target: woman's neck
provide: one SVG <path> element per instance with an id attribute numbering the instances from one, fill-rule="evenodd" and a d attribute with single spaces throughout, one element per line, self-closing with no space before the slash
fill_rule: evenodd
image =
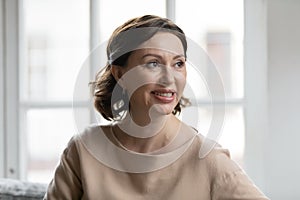
<path id="1" fill-rule="evenodd" d="M 178 129 L 180 125 L 180 122 L 174 115 L 170 114 L 170 115 L 159 117 L 152 120 L 151 123 L 145 126 L 141 126 L 137 125 L 134 121 L 129 119 L 125 119 L 120 123 L 113 127 L 113 133 L 118 141 L 127 149 L 133 151 L 141 153 L 147 153 L 151 152 L 156 151 L 165 146 L 175 137 Z"/>

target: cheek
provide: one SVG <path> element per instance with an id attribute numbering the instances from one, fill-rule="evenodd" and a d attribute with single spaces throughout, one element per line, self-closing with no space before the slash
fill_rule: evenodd
<path id="1" fill-rule="evenodd" d="M 179 97 L 181 98 L 183 95 L 183 94 L 185 87 L 186 82 L 183 80 L 179 83 L 178 82 L 177 88 Z"/>
<path id="2" fill-rule="evenodd" d="M 186 73 L 181 73 L 177 76 L 176 77 L 176 82 L 177 88 L 181 93 L 184 89 L 186 84 Z"/>
<path id="3" fill-rule="evenodd" d="M 150 91 L 154 89 L 150 86 L 152 85 L 145 85 L 141 87 L 140 87 L 133 92 L 130 98 L 130 100 L 131 104 L 135 105 L 146 106 L 151 104 L 151 96 Z"/>
<path id="4" fill-rule="evenodd" d="M 156 83 L 157 79 L 157 75 L 156 77 L 155 74 L 151 73 L 147 73 L 142 70 L 138 70 L 138 69 L 131 72 L 127 73 L 125 77 L 124 78 L 124 85 L 127 90 L 130 94 L 135 93 L 143 89 L 144 91 L 146 85 Z"/>

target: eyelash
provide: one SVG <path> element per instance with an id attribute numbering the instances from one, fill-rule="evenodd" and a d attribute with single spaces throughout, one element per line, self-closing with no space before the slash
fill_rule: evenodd
<path id="1" fill-rule="evenodd" d="M 146 63 L 145 66 L 150 68 L 154 68 L 159 66 L 159 63 L 156 61 L 153 61 Z M 155 64 L 155 66 L 152 65 Z"/>
<path id="2" fill-rule="evenodd" d="M 159 62 L 157 61 L 153 61 L 146 63 L 145 66 L 150 68 L 154 68 L 160 66 Z M 175 67 L 178 68 L 182 68 L 185 64 L 185 62 L 181 61 L 179 61 L 175 63 Z"/>
<path id="3" fill-rule="evenodd" d="M 176 67 L 180 68 L 184 67 L 185 63 L 186 62 L 180 61 L 179 61 L 175 63 L 175 66 L 179 64 L 180 65 Z"/>

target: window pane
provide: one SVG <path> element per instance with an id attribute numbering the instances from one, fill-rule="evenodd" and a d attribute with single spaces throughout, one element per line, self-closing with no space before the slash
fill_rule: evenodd
<path id="1" fill-rule="evenodd" d="M 244 142 L 245 136 L 245 125 L 243 108 L 240 106 L 231 106 L 227 108 L 226 112 L 225 121 L 222 133 L 218 141 L 225 148 L 229 149 L 232 158 L 237 161 L 240 165 L 243 165 L 243 159 L 245 140 Z"/>
<path id="2" fill-rule="evenodd" d="M 212 0 L 208 1 L 204 0 L 176 0 L 176 22 L 185 32 L 188 38 L 199 44 L 202 48 L 206 50 L 222 76 L 227 97 L 236 98 L 243 98 L 243 0 L 230 0 L 226 1 L 220 0 Z M 208 74 L 204 74 L 208 79 L 212 78 Z"/>
<path id="3" fill-rule="evenodd" d="M 29 181 L 33 181 L 49 183 L 50 179 L 52 178 L 55 167 L 58 163 L 61 154 L 72 136 L 78 132 L 74 124 L 73 109 L 31 109 L 27 111 L 26 116 L 27 121 L 26 125 L 27 129 L 27 149 L 28 153 L 27 162 L 27 177 Z M 76 112 L 80 115 L 82 120 L 86 119 L 86 122 L 81 122 L 87 124 L 89 121 L 89 113 L 88 109 L 81 109 L 77 108 Z"/>
<path id="4" fill-rule="evenodd" d="M 243 165 L 244 141 L 245 130 L 244 129 L 245 124 L 244 123 L 244 117 L 243 110 L 242 106 L 227 106 L 225 113 L 225 118 L 224 123 L 218 138 L 211 138 L 217 140 L 221 144 L 223 148 L 229 149 L 232 158 L 236 161 L 241 165 Z M 209 130 L 211 124 L 212 116 L 212 107 L 204 105 L 198 108 L 195 106 L 188 107 L 183 109 L 180 117 L 182 120 L 198 129 L 201 134 L 209 137 L 207 134 Z"/>
<path id="5" fill-rule="evenodd" d="M 113 31 L 119 26 L 131 18 L 141 16 L 147 14 L 152 14 L 164 17 L 166 16 L 165 0 L 129 0 L 125 1 L 115 0 L 100 0 L 100 8 L 99 12 L 100 22 L 100 36 L 102 42 L 108 40 Z"/>
<path id="6" fill-rule="evenodd" d="M 24 0 L 24 27 L 25 36 L 23 36 L 24 49 L 23 56 L 24 62 L 21 63 L 20 76 L 20 82 L 21 100 L 53 100 L 57 101 L 62 100 L 72 101 L 74 83 L 80 67 L 88 53 L 89 37 L 89 7 L 88 0 Z"/>

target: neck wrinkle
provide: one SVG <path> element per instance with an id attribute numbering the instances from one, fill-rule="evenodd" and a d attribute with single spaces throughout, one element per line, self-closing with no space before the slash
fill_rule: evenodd
<path id="1" fill-rule="evenodd" d="M 115 138 L 121 147 L 125 149 L 125 150 L 132 151 L 140 153 L 150 153 L 156 151 L 157 151 L 167 145 L 175 138 L 177 129 L 176 127 L 180 125 L 180 124 L 172 119 L 172 117 L 169 117 L 164 124 L 160 129 L 158 133 L 151 137 L 145 138 L 141 138 L 132 136 L 132 135 L 125 132 L 121 129 L 117 123 L 116 125 L 118 126 L 112 127 L 112 134 L 114 134 Z M 126 124 L 129 126 L 130 128 L 130 124 Z"/>

